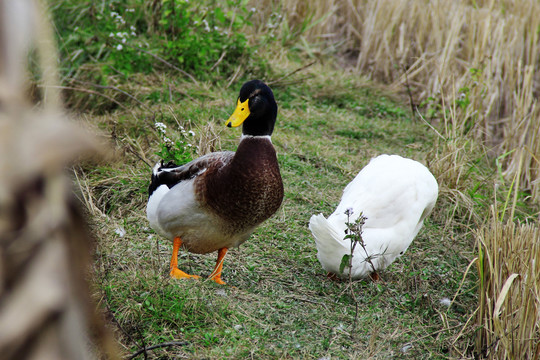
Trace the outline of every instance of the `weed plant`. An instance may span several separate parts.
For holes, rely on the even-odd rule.
[[[345,269],[348,267],[350,295],[354,302],[355,308],[355,314],[353,322],[352,333],[353,340],[357,330],[359,305],[356,295],[352,280],[352,263],[356,246],[360,245],[366,255],[365,261],[369,262],[374,273],[376,271],[370,257],[367,252],[362,236],[362,229],[367,218],[362,214],[352,223],[349,218],[353,215],[353,209],[349,208],[344,212],[347,216],[345,235],[343,241],[350,241],[350,253],[343,255],[340,265],[340,273],[343,274]]]
[[[56,3],[51,7],[57,30],[64,82],[70,85],[65,87],[69,105],[73,103],[80,108],[82,103],[89,108],[95,108],[87,95],[97,94],[84,88],[90,86],[96,89],[108,89],[136,74],[149,74],[156,71],[168,71],[192,81],[215,81],[229,77],[240,71],[265,72],[265,60],[250,48],[244,28],[251,26],[250,18],[253,13],[246,8],[247,1],[231,0],[221,2],[211,1],[201,1],[169,0],[149,2],[140,0],[125,2],[108,0],[97,3],[71,0],[64,0]],[[117,98],[117,93],[113,92],[109,97]],[[119,98],[120,103],[126,99]],[[83,96],[84,100],[76,99]]]
[[[102,64],[102,77],[105,81],[107,75],[117,72],[127,76],[140,72],[148,73],[156,68],[156,58],[164,60],[202,79],[208,79],[210,73],[214,75],[221,73],[230,74],[238,64],[249,59],[250,53],[247,49],[247,38],[240,29],[249,24],[250,13],[240,1],[212,2],[198,2],[194,4],[183,0],[166,0],[151,4],[140,0],[125,2],[109,0],[98,3],[65,0],[52,8],[61,41],[60,51],[62,56],[71,67],[63,70],[68,76],[82,65],[92,61]]]
[[[356,246],[360,245],[366,255],[366,261],[370,264],[374,273],[376,271],[373,265],[370,257],[367,252],[362,236],[362,229],[366,219],[368,219],[361,213],[358,218],[353,222],[350,221],[350,217],[352,216],[353,212],[352,208],[346,210],[347,219],[344,241],[350,241],[350,253],[343,255],[340,264],[340,272],[342,275],[346,267],[349,269],[349,280],[353,279],[352,278],[352,262]]]
[[[182,125],[179,125],[179,136],[173,141],[167,134],[167,126],[161,122],[156,122],[155,126],[161,138],[161,142],[159,145],[159,151],[154,153],[164,162],[172,161],[179,165],[184,164],[192,160],[194,152],[193,144],[189,141],[195,134],[193,130],[186,131]]]

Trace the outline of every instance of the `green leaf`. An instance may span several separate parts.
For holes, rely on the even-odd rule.
[[[216,18],[220,23],[224,24],[226,21],[225,15],[224,14],[221,8],[215,8],[214,10],[214,14]]]
[[[344,254],[341,260],[340,267],[340,273],[343,274],[345,267],[348,267],[350,262],[350,260],[352,256],[349,254]]]

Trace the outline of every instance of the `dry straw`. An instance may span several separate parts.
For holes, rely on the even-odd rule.
[[[319,0],[315,1],[283,0],[280,10],[268,4],[256,3],[261,12],[280,11],[288,16],[285,22],[287,28],[304,28],[304,35],[313,41],[329,41],[333,44],[341,44],[340,48],[351,67],[364,74],[391,84],[401,90],[406,82],[412,87],[417,103],[431,97],[439,101],[457,98],[461,105],[452,121],[473,124],[473,136],[490,147],[495,147],[499,154],[510,154],[504,158],[505,174],[513,179],[523,154],[523,165],[518,169],[522,189],[530,190],[533,198],[540,199],[540,125],[540,111],[536,103],[539,89],[540,72],[536,71],[540,65],[539,31],[540,25],[540,2],[533,0],[491,0],[467,1],[387,0],[371,1],[349,0]]]
[[[483,327],[478,331],[476,349],[480,356],[490,359],[537,359],[540,354],[540,234],[538,227],[531,225],[517,225],[511,222],[503,224],[493,209],[491,224],[477,232],[479,259],[478,263],[480,278],[480,305],[478,313],[478,323]]]

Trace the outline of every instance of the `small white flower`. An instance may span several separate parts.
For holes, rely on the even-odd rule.
[[[126,42],[126,38],[122,38],[121,42],[125,44]]]
[[[118,49],[120,52],[123,48],[123,45],[119,44],[116,46],[117,51]]]
[[[132,37],[133,36],[136,36],[136,33],[135,32],[131,32]]]
[[[203,19],[202,22],[203,23],[205,27],[205,31],[209,32],[210,30],[209,24],[208,23],[206,19]]]
[[[130,30],[135,31],[136,29],[132,24],[130,27]]]
[[[193,145],[188,143],[187,146],[189,147],[193,147],[191,146]]]
[[[156,122],[155,125],[156,129],[159,131],[164,133],[167,127],[164,123],[160,122]]]
[[[111,32],[109,35],[109,37],[114,37],[115,36],[114,33]]]
[[[353,208],[351,207],[350,207],[346,209],[344,213],[349,216],[353,214],[354,212]]]
[[[121,38],[122,36],[123,38],[123,33],[122,32],[118,32],[117,31],[116,36]]]
[[[110,15],[113,17],[119,16],[119,14],[115,12],[111,12]]]
[[[400,349],[402,353],[406,353],[413,347],[412,344],[406,344]]]
[[[127,234],[126,233],[125,229],[121,226],[120,226],[116,228],[115,231],[116,234],[120,236],[118,237],[123,237]]]
[[[191,130],[190,129],[188,133],[190,134],[188,135],[195,136],[195,132]]]
[[[170,144],[174,144],[173,143],[171,139],[167,137],[163,137],[163,141],[166,143]]]
[[[256,8],[254,7],[253,6],[250,10],[250,12],[255,13],[256,12]]]
[[[440,300],[440,304],[444,306],[449,307],[451,304],[451,300],[449,298],[445,297],[441,299]]]

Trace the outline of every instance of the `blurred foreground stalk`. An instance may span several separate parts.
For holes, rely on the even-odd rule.
[[[90,297],[85,275],[87,270],[91,242],[83,216],[64,170],[66,166],[84,154],[95,153],[96,148],[93,139],[67,120],[62,113],[56,78],[56,56],[51,29],[41,3],[30,0],[0,0],[0,358],[8,359],[93,359],[104,353],[113,354],[111,342],[104,332]],[[30,98],[28,77],[30,57],[38,64],[41,93]]]

